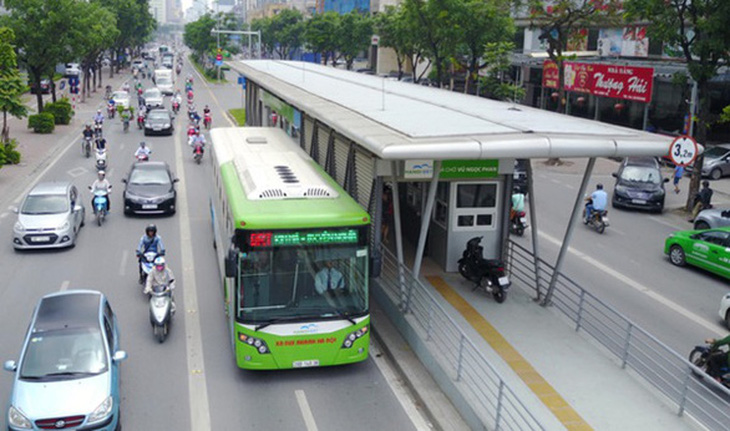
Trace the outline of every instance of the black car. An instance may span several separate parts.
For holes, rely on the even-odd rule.
[[[664,183],[668,182],[670,178],[663,178],[658,160],[650,157],[628,157],[622,162],[618,172],[612,173],[616,180],[612,200],[612,206],[615,207],[646,209],[658,212],[663,210],[665,199],[665,192]]]
[[[172,116],[169,111],[163,108],[158,108],[148,111],[144,123],[144,135],[146,136],[152,134],[165,134],[172,135],[174,130]]]
[[[124,214],[174,214],[176,210],[176,192],[174,184],[178,181],[172,174],[166,162],[153,162],[149,161],[134,163],[128,175],[122,180],[125,184],[124,197]]]

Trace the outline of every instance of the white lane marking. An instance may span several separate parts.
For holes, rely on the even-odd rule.
[[[381,351],[380,347],[375,340],[371,336],[370,356],[380,371],[407,415],[416,429],[425,431],[434,429],[429,422],[421,413],[418,409],[415,401],[412,397],[409,390],[405,386]]]
[[[189,213],[185,181],[178,182],[177,202],[179,215],[178,219],[180,232],[182,273],[182,290],[185,307],[184,316],[185,321],[188,376],[189,404],[191,419],[191,429],[198,431],[211,431],[211,425],[210,410],[207,389],[202,340],[202,333],[200,325],[195,273]],[[176,170],[180,178],[185,178],[182,151],[180,151],[181,142],[179,132],[175,137],[175,150]]]
[[[70,281],[67,280],[62,282],[60,289],[61,292],[66,291],[70,285]]]
[[[726,335],[726,331],[721,331],[718,324],[709,321],[695,314],[669,299],[663,296],[644,285],[610,268],[593,258],[579,251],[572,247],[569,247],[569,252],[607,274],[615,278],[630,287],[646,295],[670,309],[678,313],[697,324],[718,335]],[[559,247],[562,245],[561,241],[541,231],[539,235]]]
[[[622,231],[614,228],[609,225],[610,231],[613,233],[615,233],[621,236],[626,236],[626,234]]]
[[[83,175],[89,171],[86,168],[82,167],[77,167],[67,171],[67,174],[75,178],[80,176]]]
[[[687,227],[674,224],[666,221],[659,217],[655,216],[649,216],[650,219],[659,223],[677,230],[687,230]]]
[[[302,390],[295,390],[295,395],[301,412],[304,420],[307,431],[317,431],[318,429],[314,417],[307,400],[305,392]]]
[[[124,276],[126,271],[127,261],[128,261],[129,253],[127,249],[125,249],[122,254],[122,257],[120,263],[119,276]]]
[[[0,219],[7,217],[10,213],[6,212],[1,214],[0,215]]]

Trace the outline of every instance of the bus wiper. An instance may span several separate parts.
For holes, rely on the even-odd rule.
[[[289,317],[285,317],[273,318],[263,323],[258,324],[254,327],[254,331],[259,331],[259,330],[271,325],[272,324],[285,321],[297,320],[300,318],[297,316],[291,316]]]
[[[344,319],[348,321],[353,325],[357,324],[355,320],[351,317],[350,317],[349,313],[341,311],[337,309],[332,309],[332,313],[336,315],[342,319]]]

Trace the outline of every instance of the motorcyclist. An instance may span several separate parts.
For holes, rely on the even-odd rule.
[[[92,195],[92,200],[91,202],[92,208],[95,208],[94,201],[95,192],[100,191],[104,192],[106,196],[106,207],[107,213],[110,209],[110,197],[111,185],[105,177],[105,171],[102,170],[98,172],[98,177],[90,187]]]
[[[162,256],[158,256],[154,261],[154,265],[147,277],[144,292],[145,294],[149,294],[153,292],[153,287],[158,286],[169,286],[169,293],[171,304],[171,313],[175,313],[176,308],[173,293],[175,287],[174,283],[175,281],[173,272],[166,266],[165,258]]]
[[[105,150],[106,148],[106,142],[107,142],[105,138],[102,137],[95,140],[95,148],[98,150]]]
[[[210,115],[210,111],[211,111],[208,105],[205,105],[203,112],[204,112],[204,115]]]
[[[525,204],[525,195],[519,187],[514,187],[512,197],[511,196],[512,205],[510,213],[510,220],[512,220],[516,217],[518,217],[520,213],[524,212]]]
[[[175,94],[173,98],[173,100],[179,104],[182,104],[182,98],[181,94],[179,90],[176,90]]]
[[[586,223],[590,222],[593,212],[603,212],[606,207],[608,198],[606,193],[603,189],[603,185],[599,183],[596,185],[596,189],[586,200],[587,202],[585,208],[585,219]]]
[[[161,237],[157,233],[157,228],[155,224],[150,224],[145,229],[145,234],[141,237],[136,254],[139,259],[145,253],[152,251],[159,255],[165,255],[165,249]]]
[[[729,335],[721,339],[710,339],[704,340],[710,345],[712,353],[708,359],[707,368],[707,373],[713,377],[720,381],[721,373],[722,369],[730,367],[730,352],[718,349],[723,346],[730,345],[730,335]]]
[[[94,123],[96,123],[103,124],[104,116],[101,111],[102,110],[97,110],[97,112],[93,118]]]
[[[129,92],[130,88],[130,86],[128,82],[124,82],[124,84],[122,86],[122,90],[126,92]]]
[[[151,151],[144,141],[143,141],[141,142],[140,142],[139,146],[135,152],[135,157],[138,161],[141,158],[145,159],[149,159],[149,155],[151,154]]]
[[[84,139],[89,139],[93,138],[94,134],[91,124],[89,124],[87,123],[82,133]]]
[[[131,112],[129,108],[125,108],[120,114],[122,122],[124,123],[128,123],[131,119]]]
[[[109,99],[108,101],[107,108],[109,112],[109,117],[112,118],[113,118],[115,111],[116,108],[114,99]]]

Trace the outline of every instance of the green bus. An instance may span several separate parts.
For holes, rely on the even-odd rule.
[[[281,369],[335,365],[358,362],[367,359],[370,340],[368,244],[370,216],[280,128],[237,127],[211,129],[211,158],[214,169],[215,192],[209,203],[232,345],[238,367],[246,369]]]

